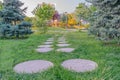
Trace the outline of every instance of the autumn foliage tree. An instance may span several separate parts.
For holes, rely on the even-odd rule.
[[[70,13],[72,14],[68,14],[68,26],[72,27],[77,24],[77,22],[75,18],[74,14]]]

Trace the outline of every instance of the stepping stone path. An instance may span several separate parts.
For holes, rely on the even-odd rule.
[[[93,61],[82,59],[70,59],[72,60],[67,60],[62,63],[61,65],[66,69],[71,70],[69,71],[82,72],[88,72],[94,70],[98,67],[97,63],[96,63]]]
[[[68,42],[65,41],[64,41],[57,42],[60,44],[64,44]]]
[[[44,42],[44,45],[37,46],[40,48],[36,49],[37,52],[44,53],[48,52],[53,50],[54,49],[50,47],[54,46],[52,44],[54,40],[54,38],[50,38],[46,41],[48,42]]]
[[[44,44],[48,45],[54,43],[52,42],[45,42]]]
[[[37,47],[45,48],[49,48],[53,46],[51,45],[41,45]]]
[[[61,44],[66,44],[67,43],[65,39],[65,38],[62,37],[58,39],[58,43]]]
[[[40,48],[36,49],[37,52],[44,53],[48,52],[53,50],[53,48],[49,48],[45,47],[44,48]]]
[[[33,61],[28,61],[18,64],[13,68],[16,73],[35,73],[44,71],[52,67],[53,67],[53,63],[48,61],[42,60],[31,60]],[[94,70],[98,67],[97,63],[96,63],[93,61],[82,59],[72,59],[64,61],[61,65],[62,67],[71,71],[78,72],[86,72]],[[68,46],[71,44],[67,44],[64,38],[65,37],[62,37],[58,39],[58,43],[57,46],[59,47],[61,47],[56,50],[56,51],[65,52],[69,53],[75,50],[74,48],[70,48],[66,46]],[[53,50],[55,48],[51,48],[52,46],[52,44],[54,40],[54,38],[50,38],[47,40],[48,41],[44,43],[44,45],[37,46],[40,48],[36,49],[37,52],[44,53],[48,52]],[[66,47],[65,48],[61,48],[62,47]]]
[[[75,50],[73,49],[75,48],[70,48],[67,46],[69,46],[71,45],[66,43],[68,42],[66,42],[64,37],[62,37],[58,39],[58,43],[60,44],[57,44],[58,47],[68,47],[68,48],[59,48],[55,51],[64,52],[65,52],[69,53]]]
[[[65,47],[71,45],[69,44],[57,44],[58,47]]]
[[[13,69],[16,73],[35,73],[44,71],[52,67],[53,67],[53,63],[49,62],[50,61],[40,60],[31,60],[33,61],[28,61],[17,64]]]
[[[60,48],[58,49],[57,50],[57,51],[62,52],[66,52],[70,53],[70,52],[74,51],[74,48]]]

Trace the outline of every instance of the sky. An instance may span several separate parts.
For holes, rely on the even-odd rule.
[[[37,5],[38,4],[42,3],[42,2],[55,4],[55,6],[56,10],[60,13],[66,12],[70,13],[74,11],[77,5],[82,2],[83,3],[85,3],[85,0],[20,0],[20,1],[24,2],[24,6],[22,7],[28,7],[27,12],[26,10],[26,15],[30,17],[31,17],[34,15],[31,13]],[[1,1],[3,0],[0,0]]]

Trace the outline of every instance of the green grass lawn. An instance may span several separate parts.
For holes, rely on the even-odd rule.
[[[54,31],[46,34],[33,34],[27,39],[23,39],[17,40],[13,39],[5,40],[0,40],[0,80],[120,80],[120,46],[114,45],[104,45],[102,42],[95,40],[95,38],[91,36],[88,36],[87,33],[83,32],[64,32],[66,33],[61,32],[62,30],[58,32],[53,32],[58,29],[50,29]],[[57,38],[57,37],[61,36],[64,35],[65,37],[71,45],[71,47],[75,47],[75,51],[69,54],[69,53],[56,52],[55,50],[47,53],[45,54],[40,54],[34,50],[38,47],[36,46],[38,46],[44,42],[49,38],[54,37],[56,40]],[[18,74],[13,71],[13,67],[17,64],[25,61],[32,60],[39,60],[46,60],[50,61],[54,63],[54,67],[46,71],[41,73],[31,74]],[[77,59],[85,59],[92,60],[98,63],[99,67],[95,70],[91,72],[81,73],[77,73],[66,70],[59,65],[65,60],[72,59]],[[57,48],[55,45],[53,46],[56,48]],[[56,41],[53,43],[56,44]]]

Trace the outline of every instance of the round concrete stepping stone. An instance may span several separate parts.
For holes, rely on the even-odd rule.
[[[61,65],[65,68],[72,71],[79,72],[86,72],[94,70],[98,67],[97,63],[93,61],[82,59],[70,59],[72,60],[67,60],[62,63]]]
[[[46,42],[43,44],[52,44],[54,42]]]
[[[28,61],[21,63],[17,64],[13,69],[16,73],[35,73],[44,71],[52,67],[53,67],[53,63],[49,62],[50,61],[40,60],[30,60],[32,61]]]
[[[53,46],[51,45],[41,45],[37,47],[44,48],[49,48]]]
[[[53,40],[48,39],[47,42],[52,42]]]
[[[70,44],[57,44],[58,47],[63,47],[70,46]]]
[[[57,49],[57,51],[64,52],[70,52],[74,51],[74,48],[59,48],[61,49]]]
[[[57,43],[62,44],[67,44],[67,42],[65,41],[60,41]]]
[[[43,53],[48,52],[53,50],[53,48],[49,48],[45,47],[46,48],[39,48],[35,50],[38,52],[39,52]]]

